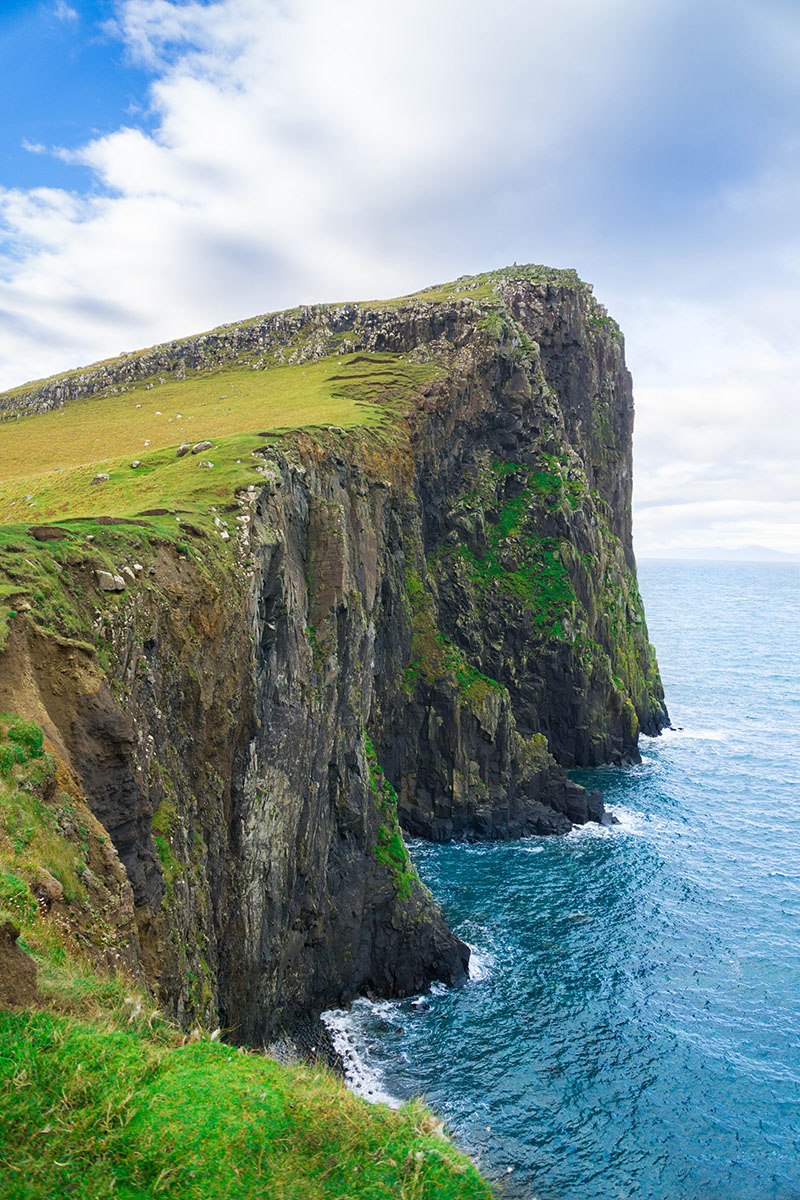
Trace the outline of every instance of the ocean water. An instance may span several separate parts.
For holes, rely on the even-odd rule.
[[[497,845],[413,845],[417,867],[455,927],[474,949],[473,980],[460,990],[437,989],[413,1001],[357,1005],[328,1018],[358,1091],[392,1103],[422,1093],[506,1196],[553,1200],[798,1200],[800,1191],[800,565],[648,562],[639,567],[651,635],[657,647],[675,731],[642,742],[642,766],[585,772],[577,777],[601,789],[621,824],[610,830],[587,828],[560,839],[535,838]]]

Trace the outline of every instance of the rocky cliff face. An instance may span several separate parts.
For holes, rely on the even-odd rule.
[[[197,529],[199,555],[186,555],[156,538],[142,576],[117,598],[102,594],[84,577],[95,615],[86,639],[104,650],[75,649],[54,692],[45,655],[24,672],[18,665],[36,638],[35,610],[17,619],[0,664],[0,704],[41,721],[113,841],[134,891],[141,966],[182,1021],[221,1019],[239,1040],[256,1041],[303,1013],[347,1001],[360,992],[399,994],[463,977],[468,955],[415,875],[398,829],[435,839],[565,832],[574,822],[603,819],[602,801],[568,781],[564,767],[636,760],[638,732],[657,733],[667,718],[637,588],[630,525],[632,399],[619,330],[573,275],[519,268],[392,304],[298,310],[120,360],[5,398],[7,417],[57,407],[69,400],[232,362],[259,369],[344,352],[399,352],[436,366],[435,378],[405,402],[393,436],[379,442],[334,430],[294,435],[260,449],[262,483],[232,498],[224,524],[236,531],[227,560],[205,552]]]

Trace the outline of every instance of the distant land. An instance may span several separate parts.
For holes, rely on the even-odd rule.
[[[758,545],[751,545],[734,548],[706,547],[677,550],[671,553],[638,553],[639,561],[656,560],[692,560],[746,562],[800,562],[800,555],[779,551]]]

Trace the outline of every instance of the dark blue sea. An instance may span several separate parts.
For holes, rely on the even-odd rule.
[[[417,867],[455,929],[474,947],[474,979],[461,990],[438,989],[414,1001],[357,1005],[332,1019],[337,1038],[347,1055],[353,1086],[379,1099],[401,1100],[422,1093],[491,1179],[502,1180],[501,1195],[547,1200],[798,1200],[800,1194],[800,565],[643,562],[639,576],[675,731],[642,742],[643,765],[579,773],[581,781],[600,788],[620,823],[613,829],[588,828],[557,838],[488,845],[413,845]]]

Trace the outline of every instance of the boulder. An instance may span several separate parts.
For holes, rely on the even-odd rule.
[[[209,469],[213,469],[214,465],[211,461],[207,460],[200,460],[199,467]]]
[[[102,473],[102,472],[95,475],[91,481],[92,485],[98,485],[109,481],[110,477],[109,473]]]
[[[53,904],[61,900],[64,894],[63,885],[46,869],[40,867],[31,889],[37,900],[41,909],[48,911]]]
[[[187,443],[182,443],[184,444],[179,445],[176,451],[176,457],[180,458],[188,454],[191,448],[191,444]]]
[[[192,455],[196,455],[211,448],[212,444],[210,441],[202,441],[193,445],[191,451]]]
[[[115,574],[105,570],[98,569],[95,573],[98,586],[102,591],[111,592],[125,591],[126,586],[125,580],[121,575]]]

